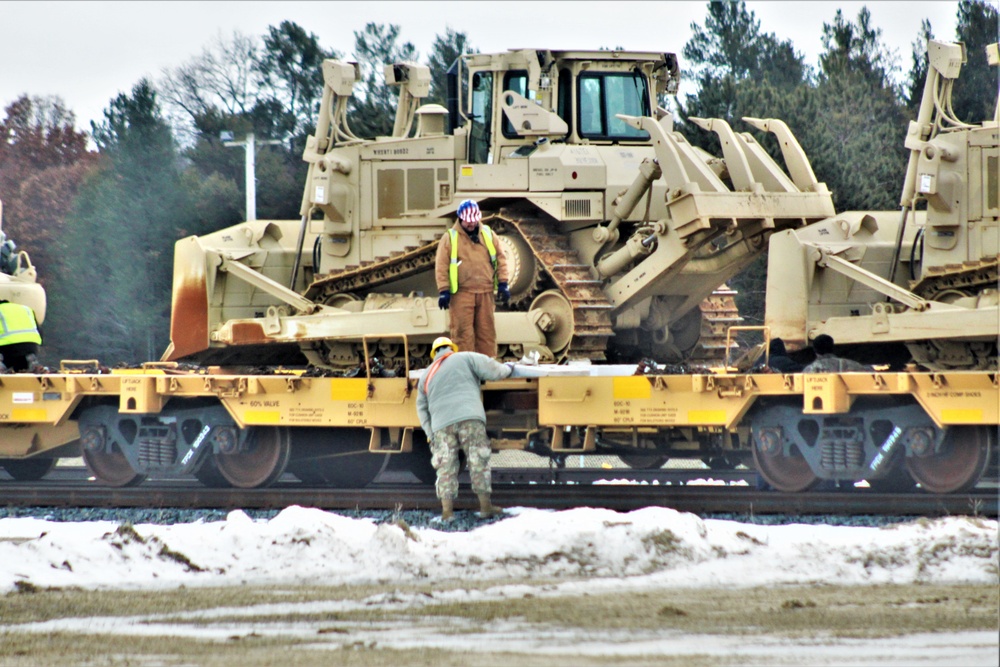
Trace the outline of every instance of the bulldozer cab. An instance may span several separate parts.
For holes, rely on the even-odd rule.
[[[537,146],[549,142],[572,144],[650,142],[649,132],[630,125],[617,116],[650,116],[657,113],[657,94],[676,91],[679,69],[674,54],[634,53],[624,54],[616,51],[574,52],[520,50],[490,55],[466,55],[459,58],[448,72],[450,130],[454,134],[468,134],[467,156],[469,164],[499,164],[529,156]]]

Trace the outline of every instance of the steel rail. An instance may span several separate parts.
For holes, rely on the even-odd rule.
[[[494,486],[493,502],[506,507],[531,507],[556,510],[587,506],[625,512],[646,507],[663,507],[700,514],[722,513],[749,516],[770,514],[799,515],[952,516],[998,517],[998,495],[994,488],[964,494],[942,495],[923,493],[882,493],[861,489],[793,494],[730,486],[602,485],[572,484],[506,484]],[[147,482],[139,487],[109,489],[88,482],[4,483],[0,492],[7,507],[195,508],[200,509],[281,509],[294,505],[333,510],[342,509],[435,510],[440,508],[432,486],[416,484],[378,484],[361,490],[307,487],[289,482],[264,489],[230,489],[208,488],[186,482]],[[461,510],[476,509],[475,497],[464,486],[455,507]]]

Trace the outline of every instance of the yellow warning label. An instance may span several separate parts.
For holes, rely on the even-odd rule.
[[[469,165],[462,165],[461,168],[461,176],[466,177],[471,177],[473,174],[473,167]]]
[[[280,411],[251,410],[244,413],[244,422],[248,424],[275,424],[280,423]]]
[[[651,395],[651,384],[647,378],[640,376],[613,377],[613,399],[648,399]]]
[[[978,424],[983,423],[983,411],[980,409],[944,409],[941,413],[942,422],[946,424]]]
[[[338,401],[366,401],[368,392],[367,380],[363,378],[338,378],[331,380],[331,400]]]
[[[724,425],[726,422],[726,410],[688,410],[688,422],[692,424]]]
[[[11,413],[12,421],[19,422],[43,422],[48,421],[47,410],[38,408],[14,408]]]

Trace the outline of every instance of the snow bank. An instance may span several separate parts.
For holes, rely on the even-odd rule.
[[[664,508],[649,508],[626,513],[584,508],[558,512],[529,509],[508,510],[509,518],[466,532],[447,532],[348,518],[316,509],[290,507],[268,521],[254,521],[241,511],[231,512],[225,521],[189,524],[121,526],[113,522],[62,523],[20,518],[0,519],[0,593],[22,586],[132,589],[253,584],[347,584],[528,579],[586,579],[590,592],[597,587],[620,590],[622,586],[749,586],[827,582],[846,584],[905,583],[998,583],[998,521],[972,518],[923,519],[884,528],[801,525],[763,526],[702,518]]]

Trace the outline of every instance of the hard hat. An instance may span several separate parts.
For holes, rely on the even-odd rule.
[[[458,348],[450,338],[441,336],[434,340],[431,347],[430,356],[433,361],[437,355],[437,350],[443,347],[449,347],[452,351],[457,352]]]
[[[465,222],[473,222],[477,223],[481,222],[482,218],[481,210],[476,202],[470,199],[462,201],[457,210],[459,219]]]

